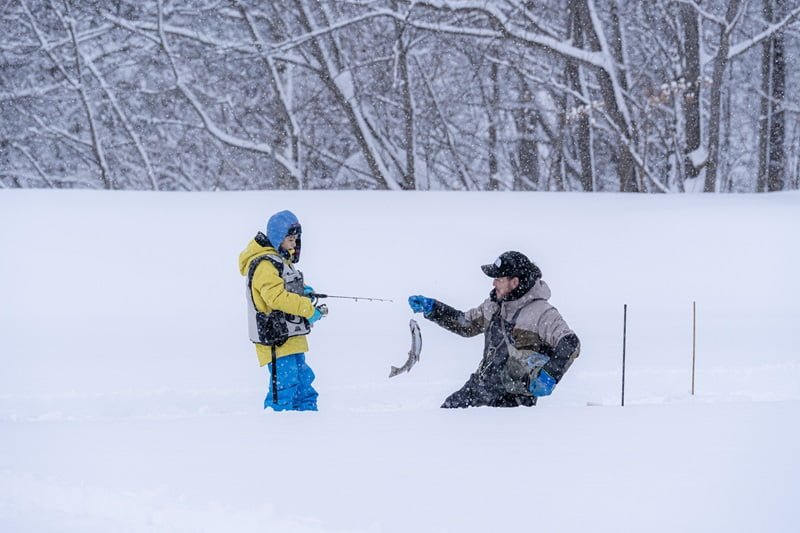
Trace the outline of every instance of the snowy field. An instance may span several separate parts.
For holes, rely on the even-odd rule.
[[[800,532],[800,351],[796,345],[800,320],[800,194],[742,195],[669,195],[332,192],[174,193],[2,190],[0,200],[0,532],[500,532]],[[425,294],[465,310],[483,301],[492,285],[478,268],[509,248],[525,252],[541,267],[556,305],[583,341],[582,354],[553,394],[535,408],[443,410],[437,407],[478,366],[483,338],[461,339],[418,317],[424,338],[421,360],[409,373],[388,380],[390,366],[404,363],[409,346],[407,295]],[[274,413],[261,410],[268,379],[247,339],[243,281],[237,270],[237,254],[274,211],[293,209],[304,227],[301,269],[318,292],[394,299],[393,303],[329,300],[330,314],[313,331],[308,361],[317,373],[319,413]],[[628,305],[626,405],[620,408],[623,303]],[[697,301],[697,393],[691,396],[692,302]]]

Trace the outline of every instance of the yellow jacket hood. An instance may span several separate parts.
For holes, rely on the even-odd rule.
[[[242,276],[247,276],[250,263],[255,257],[266,255],[273,255],[280,256],[277,250],[270,246],[263,246],[257,243],[256,239],[252,239],[244,250],[239,254],[239,270]]]

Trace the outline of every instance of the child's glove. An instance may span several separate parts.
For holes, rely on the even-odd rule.
[[[314,315],[308,319],[309,325],[313,324],[317,321],[324,317],[328,315],[328,308],[324,303],[315,307]]]

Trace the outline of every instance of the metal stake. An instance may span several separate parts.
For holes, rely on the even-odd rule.
[[[622,383],[621,406],[625,407],[624,406],[625,398],[625,378],[626,356],[626,338],[627,316],[627,304],[624,304],[623,332],[623,339],[622,362]]]
[[[695,393],[695,378],[696,356],[696,302],[693,300],[692,313],[692,376],[691,393],[694,397]]]

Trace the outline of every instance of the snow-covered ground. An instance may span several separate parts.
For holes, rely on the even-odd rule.
[[[569,532],[800,531],[800,353],[796,342],[800,316],[800,194],[742,195],[668,195],[330,192],[174,193],[2,190],[0,202],[0,531],[51,532],[492,532],[496,531]],[[492,283],[478,268],[509,248],[523,251],[539,264],[554,293],[552,300],[582,339],[582,354],[553,395],[531,409],[440,410],[438,406],[478,365],[483,340],[456,337],[418,317],[424,338],[421,360],[409,373],[388,380],[389,367],[404,363],[409,344],[407,295],[424,293],[464,310],[483,301]],[[313,331],[308,359],[317,374],[319,413],[274,413],[261,410],[268,379],[247,339],[243,281],[237,270],[237,255],[273,211],[292,209],[304,224],[302,270],[318,292],[394,299],[394,303],[329,300],[330,314]],[[626,406],[620,407],[623,304],[628,304]],[[697,393],[691,396],[692,302],[697,301]]]

